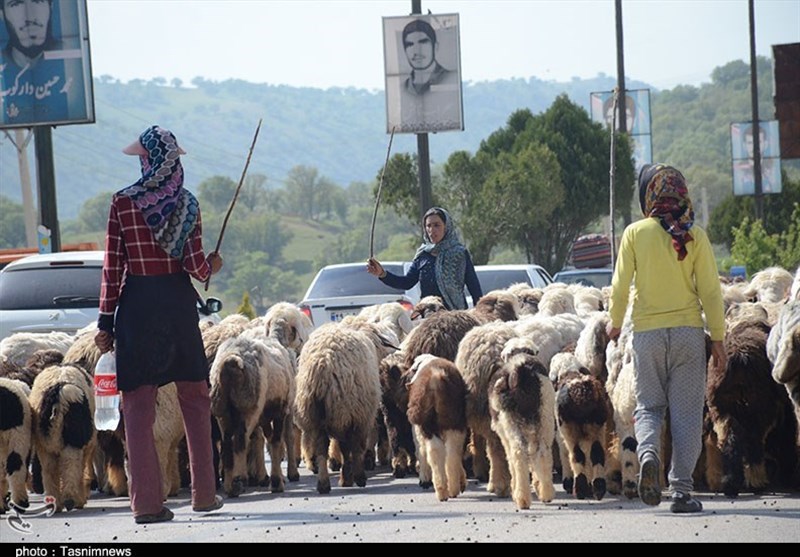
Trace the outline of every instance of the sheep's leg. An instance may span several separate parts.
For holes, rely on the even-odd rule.
[[[265,438],[271,428],[258,425],[250,435],[247,452],[247,481],[249,486],[259,486],[263,487],[268,485],[270,478],[267,472],[265,462]]]
[[[15,451],[10,451],[0,470],[0,514],[6,509],[5,496],[10,486],[11,500],[17,505],[24,508],[28,508],[27,475],[27,469],[26,462],[28,455]]]
[[[176,496],[180,490],[181,482],[179,464],[180,438],[179,440],[174,441],[168,453],[168,463],[166,472],[166,476],[168,479],[168,485],[169,489],[167,495],[170,496]]]
[[[638,497],[638,483],[637,478],[639,471],[639,465],[637,453],[638,443],[636,440],[632,425],[620,431],[620,457],[622,472],[622,484],[623,494],[629,499],[633,499]]]
[[[419,484],[421,488],[428,489],[433,486],[432,477],[432,472],[429,459],[427,443],[421,430],[418,426],[414,426],[414,435],[419,463]]]
[[[558,452],[561,470],[561,476],[562,486],[566,493],[572,494],[574,487],[574,474],[570,458],[570,451],[567,446],[567,442],[565,439],[565,432],[562,432],[560,428],[555,440]]]
[[[63,502],[61,488],[61,480],[60,475],[61,465],[59,457],[49,453],[45,453],[42,448],[37,449],[42,467],[42,478],[45,495],[49,495],[55,498],[56,504],[56,512],[63,510]]]
[[[486,438],[472,429],[471,440],[469,450],[472,460],[472,469],[474,477],[480,482],[485,483],[489,481],[490,465],[487,455],[487,447]]]
[[[606,480],[608,492],[614,495],[620,495],[622,492],[622,467],[619,452],[620,444],[615,432],[610,432],[606,441]]]
[[[7,504],[5,495],[8,491],[9,488],[8,479],[4,471],[5,465],[0,471],[0,515],[5,513],[9,508]],[[14,499],[14,491],[12,487],[12,499]],[[4,464],[0,460],[0,465]],[[27,487],[26,490],[27,493]]]
[[[518,509],[522,510],[530,508],[532,500],[531,483],[530,470],[531,472],[530,460],[530,456],[526,447],[527,443],[521,438],[521,432],[512,425],[507,423],[506,455],[511,479],[511,496]],[[494,469],[494,459],[492,462]]]
[[[490,432],[487,438],[487,449],[490,465],[490,480],[487,486],[487,490],[494,493],[500,497],[508,497],[510,494],[510,484],[511,476],[505,451],[499,438],[496,433]]]
[[[463,449],[466,436],[466,431],[460,431],[450,430],[445,433],[445,452],[447,484],[448,493],[451,498],[455,498],[466,490],[467,482],[466,472],[464,469],[462,460],[463,456]]]
[[[388,438],[388,432],[383,418],[380,414],[377,425],[378,431],[377,454],[377,458],[379,466],[385,466],[390,463],[391,455]]]
[[[299,451],[296,450],[298,437],[294,436],[297,432],[291,415],[284,421],[283,428],[283,440],[285,446],[287,465],[287,477],[290,482],[295,482],[299,481],[300,477],[298,469],[298,459]]]
[[[283,437],[284,429],[284,421],[282,417],[279,417],[274,420],[270,442],[271,470],[269,474],[271,491],[273,493],[283,493],[285,484],[281,466],[284,456],[284,441]]]
[[[602,441],[602,433],[599,439],[598,437],[591,443],[589,451],[589,457],[591,465],[592,483],[591,481],[592,493],[596,500],[602,500],[606,492],[605,468],[606,456],[604,445]]]
[[[721,423],[713,425],[721,444],[722,460],[723,467],[722,485],[723,493],[730,498],[736,498],[743,488],[745,479],[744,474],[744,467],[743,456],[740,451],[740,447],[736,441],[745,437],[741,427],[737,427],[733,420],[726,420]]]
[[[340,472],[344,461],[343,451],[337,439],[331,439],[330,441],[328,457],[328,465],[331,471],[336,472]]]
[[[80,509],[84,508],[90,496],[93,477],[93,457],[96,450],[96,437],[93,437],[81,453],[82,459],[81,479],[75,501],[75,508]]]
[[[62,484],[62,499],[63,507],[68,511],[73,510],[80,501],[83,490],[84,463],[83,454],[84,449],[80,449],[72,447],[65,447],[62,451],[59,458],[60,473]]]
[[[536,479],[535,484],[538,499],[544,503],[549,503],[555,498],[555,489],[553,483],[553,459],[552,448],[553,444],[551,436],[544,436],[549,438],[539,440],[536,445],[531,464],[531,471]]]
[[[97,436],[105,435],[106,437],[103,443],[105,455],[105,474],[104,491],[112,495],[119,496],[128,496],[128,480],[125,468],[125,454],[124,433],[120,432],[114,432],[112,433],[101,430]],[[98,436],[98,444],[101,442]]]
[[[446,449],[443,441],[439,436],[434,436],[426,441],[432,470],[432,479],[436,494],[439,501],[446,501],[448,497],[446,470],[445,462],[446,454]]]
[[[587,461],[588,457],[585,440],[578,438],[573,441],[570,452],[570,457],[575,479],[573,494],[577,499],[581,500],[585,499],[591,495],[591,491],[587,474]]]
[[[311,449],[310,455],[313,455],[314,463],[318,476],[317,489],[319,494],[328,494],[331,490],[331,485],[327,459],[329,450],[330,439],[325,431],[316,431],[312,433],[308,432],[304,433],[310,437],[307,442]]]

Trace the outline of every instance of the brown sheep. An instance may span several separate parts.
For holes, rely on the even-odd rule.
[[[392,471],[395,478],[403,478],[410,474],[416,474],[416,466],[417,458],[412,427],[407,416],[409,395],[407,386],[413,374],[403,363],[404,355],[399,351],[383,358],[379,365],[379,370],[381,385],[381,408],[391,450],[392,455],[391,460]]]
[[[417,357],[410,371],[414,374],[409,383],[408,419],[413,426],[419,448],[420,484],[424,489],[432,484],[440,502],[456,497],[466,489],[467,481],[466,473],[462,464],[463,450],[467,429],[465,408],[466,386],[458,370],[452,362],[442,358],[424,354]]]

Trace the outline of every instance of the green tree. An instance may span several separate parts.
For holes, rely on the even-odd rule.
[[[80,231],[85,232],[105,231],[109,215],[109,211],[113,194],[114,193],[109,191],[100,193],[87,200],[81,207],[78,214],[78,227]]]
[[[250,292],[256,295],[255,303],[259,310],[259,315],[266,308],[280,301],[299,301],[301,293],[299,291],[300,286],[293,273],[284,272],[279,268],[269,264],[267,257],[264,253],[238,253],[232,275],[227,282],[227,293],[233,293]]]
[[[26,234],[24,220],[24,211],[22,205],[13,201],[4,195],[0,195],[0,247],[5,248],[17,248],[26,246]]]
[[[217,175],[202,181],[198,187],[198,199],[202,209],[205,213],[211,211],[223,213],[228,209],[238,183],[227,177]]]
[[[309,220],[318,220],[323,211],[330,212],[332,208],[330,197],[335,186],[329,179],[319,175],[317,168],[299,165],[290,170],[286,181],[287,202],[289,211]]]
[[[779,239],[778,235],[769,235],[765,230],[760,220],[752,221],[746,216],[741,225],[733,230],[734,241],[731,250],[731,259],[736,264],[745,266],[750,276],[758,271],[777,264],[777,258]]]

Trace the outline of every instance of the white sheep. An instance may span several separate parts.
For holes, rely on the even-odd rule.
[[[412,320],[408,309],[398,302],[390,302],[365,307],[360,311],[358,317],[365,319],[369,322],[383,323],[391,327],[400,342],[411,332],[415,324]]]
[[[20,508],[27,508],[29,500],[26,485],[28,466],[32,442],[32,413],[29,401],[30,387],[21,381],[0,377],[0,426],[0,492],[0,515],[7,510],[6,495],[10,488],[10,501]]]
[[[550,316],[565,313],[576,314],[575,303],[573,294],[566,285],[560,285],[560,283],[552,283],[546,287],[539,303],[538,310],[538,315],[548,315]]]
[[[46,368],[35,379],[31,390],[30,401],[32,412],[34,446],[42,467],[43,480],[45,493],[54,497],[56,501],[56,510],[83,508],[88,500],[92,473],[91,469],[96,439],[96,433],[93,420],[95,405],[93,390],[93,380],[89,374],[78,366],[66,364]]]
[[[536,348],[529,339],[511,338],[501,352],[502,366],[494,376],[489,389],[489,400],[492,430],[497,434],[505,450],[511,477],[511,495],[518,509],[529,509],[531,504],[531,476],[538,499],[544,503],[551,502],[555,495],[553,484],[553,447],[555,439],[555,395],[552,384],[547,377],[547,370],[535,356]]]
[[[375,428],[381,393],[378,367],[380,359],[386,355],[385,338],[380,335],[377,325],[361,322],[362,327],[344,320],[339,323],[326,323],[315,330],[303,348],[298,361],[296,406],[297,414],[296,419],[303,432],[303,449],[308,463],[318,474],[317,490],[321,494],[329,493],[331,489],[327,460],[331,438],[337,441],[341,449],[343,461],[339,485],[347,488],[355,484],[363,488],[366,484],[364,460],[371,431]]]
[[[64,354],[74,341],[75,336],[59,331],[53,331],[45,333],[23,332],[14,333],[0,341],[0,358],[19,365],[24,365],[29,358],[38,350],[55,349]]]
[[[744,292],[745,296],[752,301],[771,302],[780,302],[784,300],[789,296],[795,277],[788,271],[782,267],[773,266],[764,269],[755,273],[751,278],[747,287]]]

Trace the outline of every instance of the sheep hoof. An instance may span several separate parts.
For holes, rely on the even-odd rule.
[[[358,474],[357,474],[355,478],[355,482],[358,487],[365,487],[367,482],[367,479],[366,474],[362,473]]]
[[[582,500],[588,498],[591,494],[591,490],[586,477],[584,474],[579,474],[575,479],[574,494],[577,499]]]
[[[270,482],[271,492],[274,493],[284,493],[284,484],[281,478],[278,477],[271,480]]]
[[[29,500],[26,496],[26,498],[19,501],[14,502],[16,506],[27,509],[29,506]]]
[[[330,480],[328,479],[326,480],[318,480],[317,486],[317,490],[319,494],[323,494],[323,495],[331,493],[331,487]]]
[[[341,470],[341,463],[334,459],[329,459],[328,464],[330,470],[334,472],[337,472]]]
[[[300,480],[300,476],[299,472],[295,471],[296,472],[291,472],[287,474],[288,480],[291,482],[297,482]]]
[[[573,492],[574,486],[574,478],[569,476],[564,478],[563,477],[562,486],[565,492],[570,494]]]
[[[231,486],[227,496],[233,498],[237,497],[242,494],[245,490],[245,482],[243,478],[239,477],[234,479],[231,483]]]
[[[627,481],[624,486],[623,493],[627,499],[634,499],[638,497],[638,490],[637,485],[633,482]]]
[[[433,482],[429,480],[427,481],[420,480],[419,482],[419,486],[423,489],[425,490],[429,489],[433,487]]]
[[[595,478],[592,483],[592,489],[594,496],[597,501],[602,500],[605,495],[606,491],[606,480],[603,478]]]
[[[73,510],[75,507],[75,503],[73,499],[69,498],[65,500],[63,504],[65,509],[69,511]]]
[[[397,479],[402,479],[406,477],[407,473],[407,469],[404,467],[397,466],[393,471],[393,477]]]

